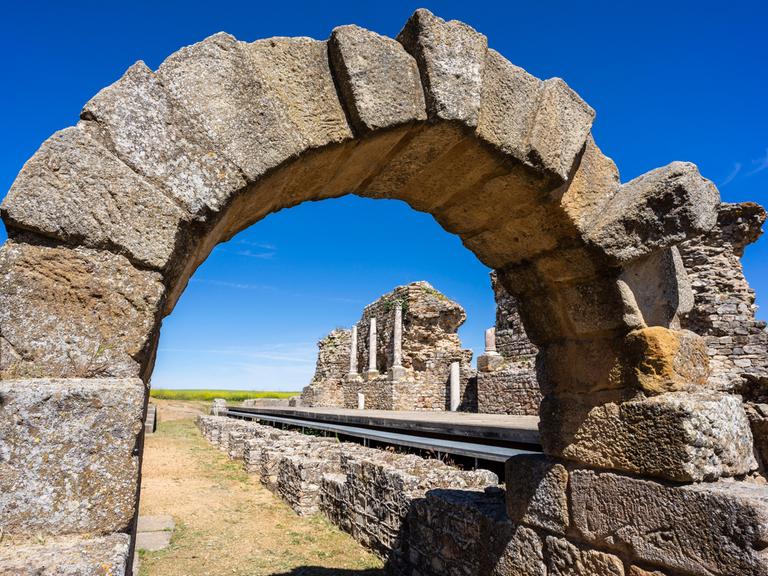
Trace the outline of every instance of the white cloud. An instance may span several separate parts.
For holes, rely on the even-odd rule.
[[[271,285],[233,282],[202,278],[196,278],[194,277],[190,279],[190,283],[196,283],[213,286],[236,289],[249,290],[271,291],[275,292],[279,291],[277,287]]]
[[[718,185],[725,186],[734,180],[740,172],[742,168],[742,162],[735,162],[731,171],[723,181]]]
[[[757,160],[753,160],[752,162],[754,166],[753,170],[748,173],[748,175],[752,175],[763,171],[768,168],[768,149],[766,149],[765,155],[761,158]]]

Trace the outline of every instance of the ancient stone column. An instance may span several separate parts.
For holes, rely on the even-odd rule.
[[[455,411],[458,409],[460,401],[460,362],[452,362],[450,368],[450,384],[449,388],[450,392],[450,411]]]
[[[478,357],[477,362],[478,370],[482,372],[489,372],[499,369],[504,363],[504,358],[497,352],[496,345],[496,327],[486,329],[485,334],[485,350],[484,354]]]
[[[356,375],[358,371],[357,346],[357,325],[353,325],[351,329],[350,356],[350,362],[349,375]]]
[[[495,327],[492,327],[485,330],[485,353],[488,354],[490,353],[497,354],[495,333],[496,331]]]
[[[402,365],[402,335],[403,331],[402,320],[402,307],[399,302],[395,307],[395,312],[393,338],[393,364],[390,370],[390,377],[394,380],[399,380],[404,376],[405,371]]]
[[[225,399],[219,398],[214,398],[211,409],[211,414],[215,416],[219,416],[225,412],[227,407],[227,403]]]
[[[357,394],[357,408],[361,410],[365,410],[365,396],[363,393],[359,392]]]
[[[370,319],[369,338],[369,355],[367,375],[370,378],[378,376],[378,372],[376,364],[377,352],[377,332],[376,321],[375,317]]]

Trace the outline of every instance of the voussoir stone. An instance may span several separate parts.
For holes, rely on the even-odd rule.
[[[128,69],[121,79],[102,90],[84,106],[81,117],[94,120],[104,129],[109,146],[124,161],[138,172],[161,186],[191,213],[197,216],[206,210],[219,211],[232,194],[245,185],[245,180],[237,167],[219,153],[216,146],[200,128],[194,124],[184,110],[174,104],[159,79],[143,62],[139,61]]]
[[[568,178],[576,158],[583,148],[590,131],[595,115],[594,110],[589,106],[560,78],[551,78],[543,82],[541,95],[537,111],[536,119],[529,138],[529,158],[532,163],[557,174],[564,180]]]
[[[0,378],[57,376],[61,377],[138,376],[149,362],[162,304],[164,289],[160,273],[135,269],[126,258],[104,251],[47,247],[8,241],[0,249]]]
[[[677,481],[696,481],[745,474],[756,468],[749,425],[740,397],[714,392],[673,392],[646,398],[641,397],[622,401],[622,390],[589,395],[553,393],[545,396],[541,406],[541,432],[544,452],[597,467],[620,470]]]
[[[311,46],[302,40],[276,39],[247,45],[224,33],[218,33],[197,44],[181,49],[166,59],[156,73],[166,89],[220,147],[221,151],[241,169],[249,180],[255,180],[283,162],[312,147],[341,141],[349,135],[349,129],[340,111],[337,98],[328,99],[328,82],[332,82],[326,59],[322,53],[323,42]],[[300,81],[292,70],[294,66],[316,68]],[[325,111],[319,115],[327,121],[310,124],[307,120],[320,109]]]
[[[533,129],[540,96],[542,81],[510,62],[495,50],[489,49],[486,57],[482,85],[482,94],[477,129],[478,135],[496,147],[522,161],[528,158],[530,135]]]
[[[601,216],[604,207],[620,189],[620,179],[618,170],[614,161],[602,153],[591,134],[587,137],[577,170],[571,177],[567,187],[560,199],[560,204],[579,230],[583,232],[589,228],[592,222]]]
[[[138,474],[137,440],[142,427],[145,387],[139,378],[127,379],[48,379],[0,381],[2,408],[0,412],[0,462],[3,472],[0,476],[0,527],[7,534],[61,534],[76,533],[104,534],[129,530],[135,509],[135,490]]]
[[[417,61],[423,85],[429,117],[434,120],[456,120],[474,128],[478,122],[482,89],[482,80],[487,48],[487,38],[459,20],[445,21],[425,9],[417,9],[396,38]]]
[[[565,466],[543,455],[520,455],[506,461],[506,504],[508,515],[513,522],[532,526],[564,535],[569,525],[568,501],[567,497],[568,473]]]
[[[721,482],[683,486],[671,486],[652,481],[605,472],[574,470],[571,474],[571,496],[574,527],[584,541],[602,548],[628,554],[632,561],[667,568],[687,574],[715,576],[755,576],[768,574],[766,547],[768,540],[768,490],[766,486],[737,482]]]
[[[623,268],[619,280],[631,294],[632,298],[641,312],[645,323],[650,326],[659,326],[679,328],[681,316],[691,311],[694,303],[694,297],[690,281],[676,245],[627,263]]]
[[[96,136],[96,128],[92,122],[81,122],[75,126],[57,132],[47,140],[21,170],[0,208],[8,228],[27,230],[72,244],[111,250],[125,255],[141,265],[161,270],[170,264],[177,241],[178,231],[187,215],[163,191],[139,175],[104,146]]]
[[[85,538],[72,537],[58,538],[52,541],[18,544],[0,544],[0,574],[7,576],[32,575],[37,576],[122,576],[125,572],[129,554],[130,538],[128,534],[119,533],[101,537]]]
[[[353,25],[334,28],[329,41],[329,56],[335,72],[341,94],[354,127],[357,131],[362,133],[427,118],[423,91],[416,61],[397,41]]]
[[[622,264],[679,243],[687,238],[707,231],[715,225],[717,218],[717,210],[720,200],[718,190],[712,182],[702,177],[694,164],[682,162],[674,162],[666,166],[653,170],[623,185],[606,206],[602,214],[587,232],[587,239],[602,250],[611,260]]]

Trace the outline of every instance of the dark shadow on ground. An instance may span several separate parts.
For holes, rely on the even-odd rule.
[[[315,566],[301,566],[286,572],[273,573],[271,576],[385,576],[385,570],[381,569],[351,569],[331,568]]]

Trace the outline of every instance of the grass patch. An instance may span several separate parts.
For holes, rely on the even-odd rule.
[[[216,398],[222,398],[228,401],[235,402],[241,402],[248,399],[286,399],[301,393],[299,392],[263,391],[229,390],[182,389],[152,389],[149,395],[153,398],[168,400],[201,401],[211,401]]]

